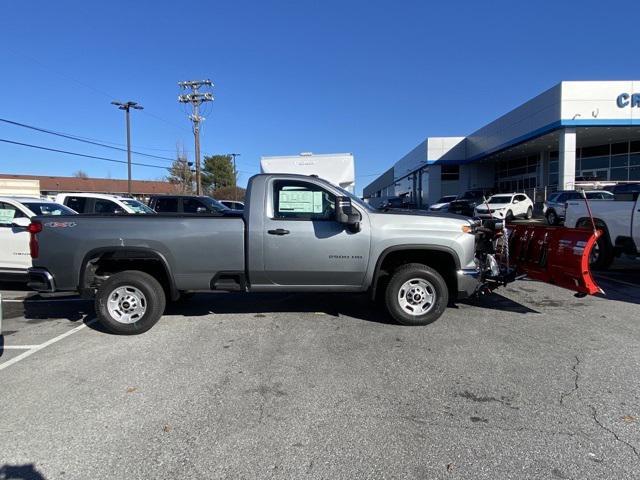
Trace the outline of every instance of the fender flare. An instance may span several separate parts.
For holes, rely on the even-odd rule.
[[[389,254],[397,251],[412,250],[435,251],[447,253],[452,257],[456,271],[460,270],[461,267],[460,260],[457,253],[451,248],[446,246],[438,245],[412,244],[404,244],[389,247],[383,250],[378,257],[375,267],[371,282],[371,298],[375,298],[377,290],[377,286],[380,275],[381,266],[385,259]]]
[[[175,300],[179,297],[179,291],[176,286],[174,277],[169,263],[163,254],[151,248],[131,246],[111,246],[107,247],[101,247],[93,249],[86,253],[82,261],[80,269],[80,274],[78,284],[78,291],[83,292],[86,287],[85,285],[87,268],[89,263],[92,258],[98,257],[108,253],[127,252],[138,252],[146,254],[152,259],[158,260],[162,266],[168,279],[171,298]]]

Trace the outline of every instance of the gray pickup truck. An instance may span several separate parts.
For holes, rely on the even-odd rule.
[[[450,301],[472,295],[480,290],[491,268],[486,252],[476,256],[478,224],[459,216],[435,213],[400,211],[378,211],[351,194],[317,177],[286,174],[261,174],[250,178],[244,212],[222,212],[218,214],[174,214],[146,216],[87,215],[51,218],[36,217],[30,227],[33,265],[29,272],[31,288],[43,292],[72,291],[95,297],[97,317],[102,326],[114,333],[133,334],[144,332],[153,326],[163,313],[167,299],[176,301],[185,292],[205,290],[256,292],[369,292],[373,299],[384,300],[391,315],[404,325],[425,325],[439,318]]]

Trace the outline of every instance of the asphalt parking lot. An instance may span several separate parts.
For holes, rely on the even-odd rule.
[[[489,298],[459,303],[433,325],[413,329],[396,325],[364,296],[197,294],[188,303],[170,306],[165,316],[148,334],[132,337],[111,336],[94,328],[92,303],[75,298],[46,299],[21,290],[19,286],[3,285],[4,337],[0,367],[2,394],[0,429],[0,478],[48,479],[251,478],[457,478],[464,479],[527,478],[576,479],[594,478],[640,479],[640,275],[636,263],[622,262],[598,279],[607,296],[577,299],[568,291],[531,281],[519,281]]]

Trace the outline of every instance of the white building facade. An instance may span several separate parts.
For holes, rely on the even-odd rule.
[[[640,81],[564,81],[553,87],[469,135],[465,137],[429,137],[393,165],[393,183],[383,186],[378,178],[364,189],[364,195],[374,205],[390,196],[400,196],[420,207],[435,203],[441,196],[460,193],[475,188],[490,188],[500,192],[525,191],[540,201],[548,192],[565,189],[573,189],[582,182],[613,182],[640,181]]]

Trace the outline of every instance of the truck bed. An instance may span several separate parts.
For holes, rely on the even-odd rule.
[[[38,234],[38,242],[47,246],[33,262],[34,267],[46,266],[56,273],[55,282],[57,290],[76,290],[80,283],[80,276],[88,259],[106,249],[113,251],[153,252],[162,258],[173,277],[177,290],[192,290],[209,289],[211,280],[217,273],[230,271],[243,272],[245,268],[244,221],[241,216],[233,215],[228,216],[163,214],[159,215],[91,215],[59,216],[53,222],[51,217],[35,217],[43,226],[42,232]]]

